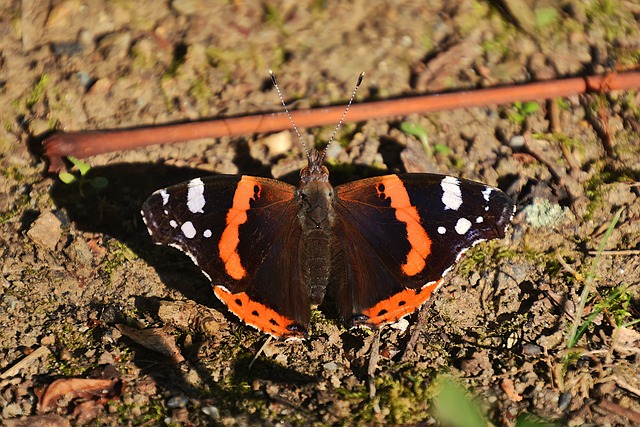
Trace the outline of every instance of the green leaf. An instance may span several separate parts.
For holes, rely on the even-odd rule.
[[[90,165],[74,157],[70,156],[68,158],[71,163],[78,168],[79,171],[81,175],[82,176],[86,175],[87,172],[91,169]]]
[[[468,396],[467,392],[458,384],[451,379],[446,377],[440,377],[441,384],[440,391],[434,400],[438,421],[443,425],[454,427],[486,427],[487,425],[480,412],[479,408]]]
[[[402,122],[400,125],[400,129],[407,134],[415,136],[419,138],[425,147],[428,145],[428,134],[426,130],[421,126],[417,124],[408,122]]]
[[[93,188],[98,189],[102,189],[107,187],[108,185],[108,179],[105,177],[96,177],[90,180],[90,184]]]
[[[526,102],[522,105],[521,110],[521,112],[525,115],[529,115],[539,110],[540,107],[538,103],[534,102]]]
[[[438,143],[434,145],[434,152],[442,155],[445,156],[451,153],[452,152],[451,148],[443,144],[440,144]]]
[[[68,172],[60,172],[58,175],[60,180],[64,183],[66,184],[70,184],[76,182],[77,180],[76,176]]]
[[[517,112],[510,112],[508,116],[510,120],[516,123],[520,123],[524,122],[525,118],[525,116],[524,115]]]

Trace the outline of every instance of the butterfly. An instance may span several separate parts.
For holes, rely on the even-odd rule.
[[[154,192],[142,206],[142,216],[153,241],[185,252],[211,281],[215,295],[243,322],[275,337],[287,339],[302,339],[308,335],[312,305],[319,304],[328,296],[334,302],[339,316],[347,327],[377,328],[396,322],[420,308],[433,294],[462,253],[479,242],[503,237],[514,212],[513,200],[499,189],[480,183],[445,175],[429,174],[392,174],[358,180],[333,187],[329,180],[329,172],[324,163],[326,149],[308,151],[308,166],[301,170],[298,186],[273,179],[249,176],[227,175],[199,178]],[[272,80],[282,100],[275,78],[272,73]]]

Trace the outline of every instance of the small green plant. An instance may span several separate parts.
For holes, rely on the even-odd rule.
[[[402,122],[400,125],[400,130],[409,135],[417,137],[421,142],[426,153],[431,155],[432,151],[429,143],[427,131],[421,126],[417,124],[409,122]],[[445,145],[441,144],[434,144],[433,149],[433,153],[439,153],[443,155],[447,155],[452,150]]]
[[[86,178],[87,173],[90,171],[91,167],[90,165],[74,157],[68,157],[69,160],[78,170],[79,175],[65,171],[59,173],[59,178],[64,184],[70,185],[78,182],[80,194],[84,197],[83,191],[83,187],[87,185],[97,190],[105,188],[108,184],[107,178],[101,177]]]
[[[570,349],[575,347],[578,341],[596,317],[607,305],[604,300],[594,308],[593,312],[580,325],[585,306],[590,297],[592,287],[595,275],[595,271],[607,241],[611,235],[619,219],[624,207],[622,207],[615,214],[601,242],[592,266],[586,280],[575,315],[575,319],[572,325],[567,342],[567,348]],[[616,296],[609,304],[618,298]]]
[[[513,104],[515,111],[509,113],[509,119],[514,122],[519,124],[524,123],[527,118],[532,115],[540,109],[540,105],[536,102],[522,102],[518,101]]]

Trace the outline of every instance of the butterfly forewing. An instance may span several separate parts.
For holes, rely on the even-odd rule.
[[[219,176],[199,179],[157,191],[145,202],[142,210],[143,218],[155,243],[175,247],[187,253],[210,279],[215,287],[215,293],[237,315],[247,323],[275,336],[297,335],[305,332],[309,322],[310,310],[306,288],[300,284],[296,274],[297,252],[300,230],[296,225],[297,204],[295,200],[295,187],[277,180],[242,176]]]

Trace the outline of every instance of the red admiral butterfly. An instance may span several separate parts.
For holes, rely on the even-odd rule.
[[[395,174],[364,179],[332,187],[327,169],[323,164],[326,149],[321,152],[312,149],[308,156],[308,166],[301,171],[301,181],[297,187],[274,179],[245,176],[220,176],[201,178],[156,191],[143,205],[142,216],[155,243],[175,247],[189,255],[213,284],[215,295],[245,323],[275,337],[302,338],[306,336],[310,320],[312,304],[320,304],[328,291],[347,327],[363,326],[373,328],[396,322],[420,308],[441,283],[444,276],[464,251],[481,241],[503,237],[514,211],[513,201],[498,189],[479,183],[448,176],[429,174]],[[281,98],[275,78],[271,77]]]

